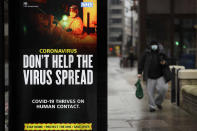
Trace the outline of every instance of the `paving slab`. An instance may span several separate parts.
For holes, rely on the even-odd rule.
[[[130,128],[130,126],[128,122],[124,121],[116,120],[112,120],[114,121],[109,121],[108,123],[108,127],[111,128]]]

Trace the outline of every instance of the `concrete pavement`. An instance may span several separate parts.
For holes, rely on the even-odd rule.
[[[137,80],[137,73],[136,68],[132,68],[124,69],[119,67],[119,58],[110,57],[108,60],[108,130],[111,131],[196,131],[197,129],[196,119],[186,112],[175,105],[171,104],[169,100],[165,100],[162,111],[157,111],[153,113],[149,112],[147,97],[146,95],[142,100],[138,100],[135,96],[135,92],[136,88],[135,88],[134,84]]]

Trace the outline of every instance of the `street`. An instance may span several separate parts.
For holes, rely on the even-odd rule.
[[[180,108],[175,105],[171,104],[169,99],[164,102],[163,106],[163,110],[158,110],[152,113],[149,112],[148,103],[147,97],[145,92],[145,96],[142,100],[138,100],[135,96],[135,92],[136,88],[134,85],[137,80],[137,67],[131,68],[119,68],[119,58],[115,57],[109,57],[108,60],[108,130],[111,131],[196,131],[197,127],[196,122],[197,119],[192,117],[192,116]],[[144,92],[146,91],[144,87]]]

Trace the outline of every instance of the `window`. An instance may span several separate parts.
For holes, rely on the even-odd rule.
[[[121,19],[110,19],[110,24],[119,24],[123,21]]]
[[[121,0],[111,0],[111,4],[116,5],[121,4]]]
[[[110,37],[109,40],[112,41],[117,41],[117,37]]]
[[[122,33],[122,29],[120,28],[111,28],[110,27],[109,32],[118,32]]]
[[[118,41],[122,41],[123,39],[122,34],[118,35],[120,36],[114,37],[110,37],[109,40],[112,41],[117,42]]]
[[[109,13],[114,14],[122,14],[122,10],[120,9],[113,9],[109,11],[111,12]]]

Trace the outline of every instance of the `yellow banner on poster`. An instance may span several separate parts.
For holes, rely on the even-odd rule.
[[[24,130],[27,131],[32,131],[43,130],[41,131],[50,130],[57,131],[62,130],[60,131],[68,130],[66,131],[70,130],[72,131],[73,130],[82,130],[91,131],[92,129],[92,123],[25,123],[24,126]]]

